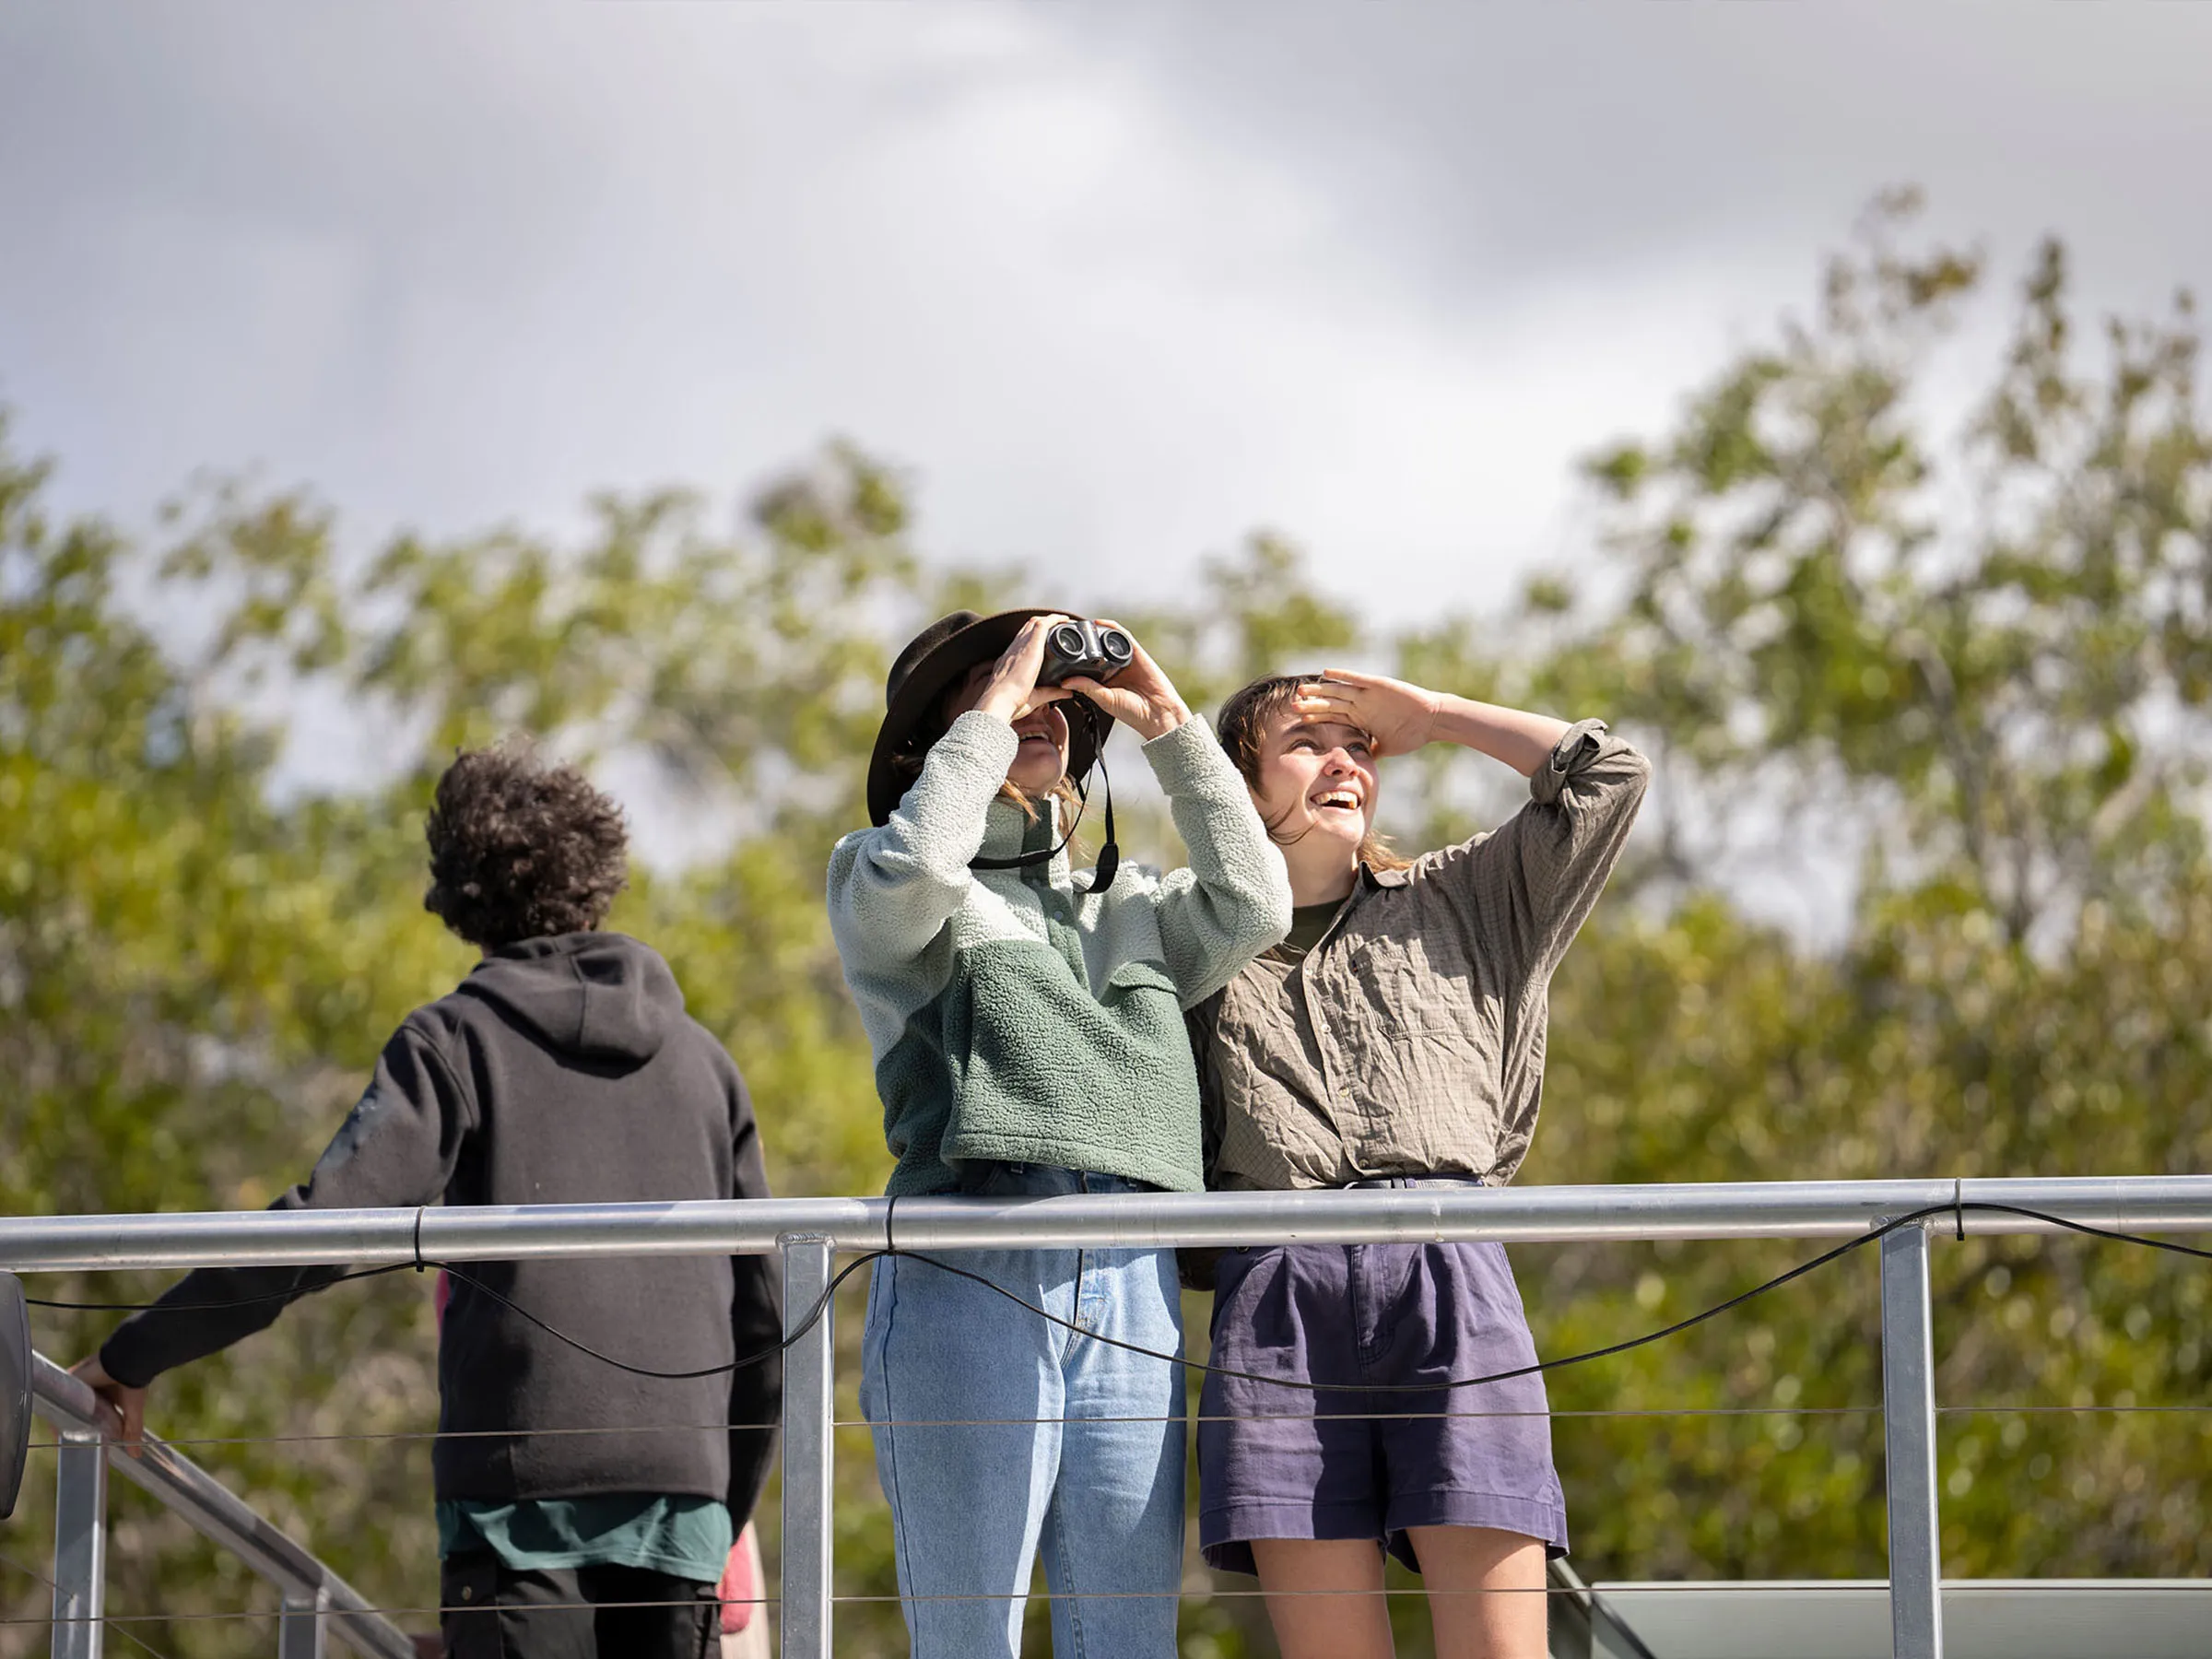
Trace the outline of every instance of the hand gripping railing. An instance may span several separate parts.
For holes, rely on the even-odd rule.
[[[897,1244],[914,1251],[1491,1240],[1519,1242],[1855,1237],[1904,1215],[1942,1210],[1939,1220],[1897,1230],[1880,1244],[1893,1651],[1898,1659],[1939,1659],[1942,1653],[1928,1253],[1931,1228],[1976,1236],[2063,1231],[2051,1222],[1972,1206],[2018,1206],[2087,1225],[2142,1233],[2212,1231],[2212,1176],[2153,1177],[1086,1195],[1027,1199],[905,1198],[897,1206]],[[792,1327],[820,1300],[836,1253],[889,1246],[888,1201],[830,1198],[648,1204],[0,1219],[0,1265],[21,1271],[300,1264],[391,1265],[408,1261],[782,1252]],[[827,1659],[831,1651],[832,1330],[828,1312],[790,1346],[784,1377],[782,1633],[784,1659]]]
[[[107,1474],[112,1466],[275,1585],[281,1594],[278,1659],[324,1659],[326,1629],[369,1659],[415,1659],[413,1640],[371,1608],[358,1591],[201,1468],[149,1432],[135,1458],[102,1433],[99,1403],[89,1387],[41,1356],[34,1359],[34,1406],[59,1432],[52,1647],[53,1659],[100,1659],[105,1631],[104,1584]]]

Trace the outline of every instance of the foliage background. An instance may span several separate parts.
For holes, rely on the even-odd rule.
[[[2055,242],[2006,282],[1971,250],[1924,245],[1904,194],[1877,204],[1797,314],[1690,392],[1672,429],[1599,449],[1587,468],[1600,541],[1498,618],[1455,614],[1381,636],[1312,584],[1291,542],[1261,533],[1175,593],[1130,593],[1071,571],[950,571],[912,549],[910,478],[855,447],[832,444],[754,500],[731,528],[693,491],[594,498],[587,535],[406,537],[364,554],[313,493],[202,480],[151,535],[46,512],[48,462],[0,445],[0,1208],[17,1214],[248,1207],[306,1170],[396,1020],[465,972],[469,955],[419,911],[418,814],[453,747],[523,726],[587,763],[655,822],[684,825],[687,857],[641,868],[613,923],[655,942],[753,1081],[781,1193],[876,1191],[886,1167],[865,1047],[825,933],[818,889],[827,845],[852,822],[889,647],[949,602],[1065,598],[1137,626],[1199,707],[1252,673],[1349,656],[1447,688],[1614,720],[1658,759],[1661,775],[1628,865],[1556,982],[1548,1111],[1529,1182],[2193,1171],[2212,1154],[2212,878],[2205,845],[2206,706],[2212,698],[2212,483],[2191,304],[2082,339]],[[1956,1575],[2204,1573],[2212,1447],[2195,1406],[2212,1365],[2201,1269],[2076,1240],[1938,1245],[1946,1571]],[[1586,1578],[1879,1576],[1883,1547],[1873,1266],[1841,1268],[1667,1345],[1556,1378],[1557,1446]],[[436,1586],[427,1487],[433,1335],[424,1288],[402,1276],[311,1298],[266,1335],[160,1382],[153,1420],[387,1606],[422,1606]],[[1590,1347],[1685,1314],[1794,1259],[1787,1245],[1524,1249],[1515,1257],[1545,1353]],[[271,1609],[268,1592],[124,1487],[111,1553],[113,1611],[164,1616],[131,1632],[178,1659],[265,1651],[266,1623],[200,1616]],[[1409,846],[1464,836],[1513,806],[1480,759],[1434,751],[1393,765],[1385,819]],[[41,1646],[51,1453],[0,1544],[0,1655]],[[840,1588],[888,1594],[887,1530],[864,1434],[846,1432],[840,1472]],[[1270,1653],[1257,1605],[1193,1566],[1183,1650],[1194,1658]],[[2009,327],[1971,407],[1939,394],[1981,321]],[[902,1652],[895,1609],[864,1601],[841,1612],[841,1652]],[[286,756],[340,743],[362,757],[355,786],[307,791]],[[40,1347],[71,1359],[98,1342],[104,1317],[41,1314]],[[45,1295],[138,1297],[156,1278],[48,1276]],[[1135,846],[1175,855],[1124,752]],[[858,1300],[844,1311],[844,1417],[853,1418]],[[1403,1652],[1426,1651],[1412,1601],[1399,1606]]]

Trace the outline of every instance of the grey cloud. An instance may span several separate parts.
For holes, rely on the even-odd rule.
[[[1576,548],[1568,459],[1624,427],[1653,421],[1727,342],[1806,291],[1814,255],[1877,185],[1923,178],[1947,223],[2018,241],[2049,226],[2077,234],[2098,289],[2136,306],[2212,269],[2212,218],[2196,210],[2211,120],[2197,85],[2212,32],[2206,8],[1406,6],[1376,4],[639,6],[112,1],[100,6],[0,6],[0,393],[64,458],[71,499],[135,509],[204,463],[313,481],[366,527],[563,522],[587,488],[678,478],[737,485],[844,430],[920,470],[926,539],[959,557],[1062,559],[1120,593],[1185,580],[1194,557],[1265,521],[1307,539],[1340,586],[1385,555],[1398,581],[1374,603],[1411,614],[1494,599],[1530,559]]]
[[[1701,242],[1832,238],[1842,218],[1881,184],[1923,181],[1953,220],[2018,236],[2066,230],[2111,254],[2131,283],[2167,283],[2212,272],[2212,218],[2194,209],[2212,152],[2212,101],[2203,92],[2212,52],[2212,7],[2006,6],[1970,4],[1470,6],[1231,2],[1051,9],[1065,28],[1143,64],[1175,91],[1176,107],[1328,181],[1351,227],[1427,253],[1432,280],[1525,282],[1607,260],[1660,258]]]

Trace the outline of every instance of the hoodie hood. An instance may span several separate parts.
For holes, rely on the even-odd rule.
[[[604,1063],[642,1064],[654,1056],[686,1014],[683,995],[668,966],[653,948],[618,933],[581,933],[536,938],[507,946],[487,957],[461,986],[462,993],[478,997],[531,1030],[555,1052]]]

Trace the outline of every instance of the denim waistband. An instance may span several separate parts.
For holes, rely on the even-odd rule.
[[[1343,1183],[1343,1190],[1406,1189],[1453,1187],[1481,1187],[1486,1184],[1479,1177],[1458,1175],[1423,1175],[1419,1176],[1394,1176],[1364,1178]]]
[[[1119,1175],[1074,1170],[1055,1166],[996,1161],[971,1161],[960,1167],[962,1181],[957,1191],[963,1195],[992,1196],[1015,1196],[1149,1193],[1159,1191],[1156,1186]]]

